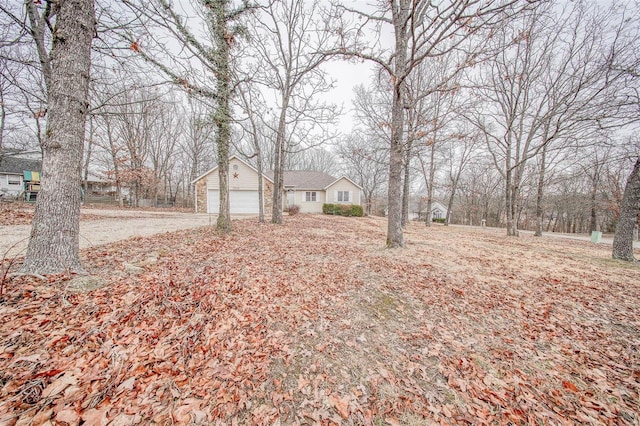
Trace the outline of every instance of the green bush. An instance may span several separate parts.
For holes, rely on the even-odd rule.
[[[349,216],[362,217],[364,214],[362,206],[356,205],[338,204],[334,204],[324,203],[322,210],[324,214],[338,215],[343,216]]]
[[[439,223],[440,223],[444,224],[445,222],[445,218],[432,218],[432,222]]]

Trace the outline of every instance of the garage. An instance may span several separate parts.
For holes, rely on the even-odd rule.
[[[233,190],[229,192],[230,200],[230,214],[258,214],[259,210],[259,205],[258,192],[250,190]],[[208,190],[208,213],[212,213],[217,214],[219,211],[219,190]]]

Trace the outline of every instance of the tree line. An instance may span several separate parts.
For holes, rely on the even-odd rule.
[[[387,247],[404,246],[403,232],[419,191],[427,216],[435,199],[445,200],[449,213],[445,222],[502,224],[513,237],[523,228],[534,228],[539,236],[543,231],[632,230],[638,214],[637,173],[638,144],[633,135],[638,116],[638,12],[631,1],[602,6],[589,2],[494,0],[484,2],[449,0],[435,5],[426,0],[392,0],[354,7],[347,3],[292,0],[277,2],[195,0],[191,2],[66,0],[27,2],[2,2],[0,146],[36,140],[43,151],[43,184],[38,200],[25,271],[41,273],[64,270],[82,271],[77,252],[80,183],[94,163],[103,166],[119,190],[127,186],[134,204],[141,198],[170,201],[191,195],[190,183],[201,173],[216,164],[221,182],[218,231],[231,230],[227,182],[229,154],[237,151],[255,165],[260,175],[267,169],[275,170],[271,222],[282,223],[282,171],[296,167],[338,171],[338,163],[363,189],[369,213],[376,199],[386,195]],[[323,65],[338,60],[370,63],[373,79],[355,89],[353,132],[343,136],[334,131],[341,109],[325,97],[335,82]]]

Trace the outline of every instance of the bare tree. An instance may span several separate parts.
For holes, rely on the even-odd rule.
[[[264,160],[261,140],[264,136],[264,131],[266,127],[260,120],[260,110],[264,110],[264,106],[260,99],[258,94],[250,87],[246,89],[241,85],[239,88],[241,103],[241,107],[247,120],[239,120],[237,121],[245,133],[248,134],[251,142],[251,155],[244,152],[236,143],[236,148],[247,159],[255,159],[256,168],[258,173],[258,197],[259,207],[258,218],[260,223],[264,223],[264,184],[263,180],[264,172]]]
[[[472,121],[483,131],[490,152],[496,166],[502,173],[506,182],[505,193],[508,235],[518,235],[518,215],[524,175],[530,160],[540,154],[546,156],[552,142],[567,140],[566,135],[587,131],[588,126],[603,118],[602,93],[606,86],[603,52],[603,29],[598,21],[597,10],[586,9],[582,3],[576,3],[573,7],[560,11],[552,4],[523,15],[512,24],[496,31],[491,42],[500,53],[491,61],[486,63],[485,71],[476,75],[475,93],[482,100],[477,105],[477,111]],[[541,162],[541,181],[543,184],[546,160]]]
[[[373,136],[369,136],[359,131],[354,131],[341,142],[338,147],[338,154],[345,166],[345,172],[352,180],[362,187],[365,200],[365,210],[367,214],[372,214],[373,199],[380,191],[386,180],[388,167],[387,161],[388,157],[388,144],[386,140],[381,141]]]
[[[478,145],[482,137],[476,132],[470,131],[464,127],[464,123],[459,125],[463,126],[455,132],[449,135],[450,140],[448,144],[449,156],[449,182],[450,186],[445,225],[449,225],[451,220],[451,214],[455,197],[461,177],[465,170],[471,163],[477,153]]]
[[[48,116],[46,138],[43,144],[43,176],[41,189],[38,195],[30,239],[22,271],[28,273],[46,274],[67,271],[83,272],[79,256],[80,182],[85,121],[89,105],[88,94],[91,59],[91,45],[95,30],[94,6],[92,0],[62,0],[57,2],[45,2],[40,5],[30,1],[26,3],[29,20],[29,30],[38,51],[47,88]],[[51,48],[48,50],[47,41],[51,36]]]
[[[317,1],[288,0],[281,2],[271,2],[264,7],[255,28],[254,38],[261,41],[254,44],[262,72],[256,74],[255,79],[272,91],[277,100],[277,120],[275,124],[274,183],[272,213],[272,223],[282,224],[283,192],[283,173],[286,163],[287,154],[319,145],[323,141],[332,137],[327,126],[335,122],[338,112],[335,106],[318,100],[316,96],[332,88],[332,83],[320,66],[331,57],[324,52],[333,48],[336,41],[324,22],[318,18],[319,5]],[[317,135],[318,129],[324,133]],[[263,120],[266,124],[270,125],[269,121]]]
[[[217,220],[217,229],[221,232],[229,232],[231,228],[228,182],[228,177],[232,114],[230,102],[235,82],[233,67],[232,47],[246,30],[242,25],[234,25],[247,12],[256,8],[247,2],[235,8],[231,0],[199,0],[191,5],[196,11],[195,15],[201,18],[198,23],[190,25],[193,14],[186,13],[183,8],[166,0],[143,1],[129,0],[125,3],[135,15],[140,25],[139,29],[140,35],[136,36],[132,30],[124,36],[132,51],[166,76],[171,83],[183,88],[192,94],[201,96],[215,104],[212,119],[216,127],[216,138],[220,192],[219,213]],[[176,50],[154,38],[151,28],[159,28],[163,35],[171,37],[181,47]],[[203,33],[193,32],[202,27],[206,29]]]
[[[373,61],[388,73],[392,83],[391,136],[389,170],[387,247],[391,248],[403,246],[402,214],[402,176],[404,157],[404,138],[405,110],[407,106],[406,89],[406,81],[415,68],[428,58],[443,56],[455,50],[477,51],[470,47],[473,36],[479,33],[482,29],[493,26],[506,18],[509,12],[513,12],[518,5],[530,2],[508,1],[475,2],[451,0],[434,5],[430,0],[393,0],[388,2],[379,2],[374,12],[353,9],[340,4],[339,15],[352,14],[364,19],[365,25],[370,22],[377,30],[383,26],[392,28],[394,39],[394,46],[388,51],[380,48],[379,44],[370,42],[364,43],[361,39],[366,33],[363,29],[363,24],[342,23],[338,30],[344,39],[344,46],[339,53],[352,57],[357,57]]]

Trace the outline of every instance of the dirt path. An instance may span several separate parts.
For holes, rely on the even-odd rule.
[[[138,236],[145,236],[184,229],[194,228],[202,226],[215,225],[215,217],[207,214],[202,214],[171,212],[162,212],[119,210],[82,209],[82,212],[95,216],[104,216],[104,219],[82,220],[80,226],[80,247],[85,248]],[[7,225],[0,227],[0,257],[10,257],[22,254],[26,251],[31,225]]]

